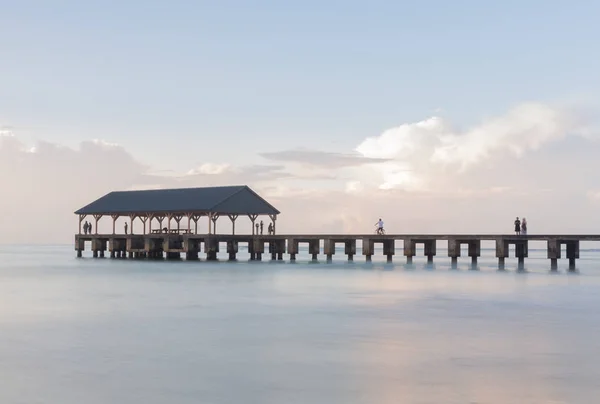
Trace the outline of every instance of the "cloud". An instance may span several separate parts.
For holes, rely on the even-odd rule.
[[[588,118],[576,111],[537,103],[525,103],[510,109],[506,114],[486,120],[478,125],[466,130],[459,130],[442,117],[432,117],[416,123],[404,124],[384,131],[381,135],[367,138],[356,147],[355,151],[367,158],[383,158],[391,160],[384,164],[373,166],[366,177],[378,180],[376,186],[385,189],[400,188],[408,190],[418,190],[430,189],[435,178],[450,176],[453,172],[462,173],[484,163],[490,164],[512,158],[522,157],[528,152],[539,150],[542,146],[570,137],[593,137],[593,130]]]
[[[373,158],[361,155],[357,153],[336,153],[304,149],[294,149],[275,152],[268,152],[260,153],[259,155],[269,160],[277,161],[281,161],[289,163],[296,163],[304,165],[322,168],[339,168],[364,165],[365,164],[381,163],[387,160],[378,157]]]
[[[198,167],[189,171],[188,171],[187,175],[199,175],[206,174],[210,175],[221,174],[230,170],[231,166],[228,164],[221,164],[205,163]]]

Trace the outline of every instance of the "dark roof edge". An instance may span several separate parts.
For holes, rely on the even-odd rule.
[[[271,208],[276,212],[278,212],[275,214],[281,214],[281,212],[272,205],[262,197],[259,195],[249,187],[246,184],[245,188],[247,188],[250,192],[263,201]]]

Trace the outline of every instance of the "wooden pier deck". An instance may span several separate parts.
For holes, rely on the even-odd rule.
[[[451,260],[452,267],[456,267],[461,253],[461,246],[466,245],[473,265],[477,265],[477,260],[481,255],[481,241],[495,242],[499,269],[503,269],[510,250],[510,245],[514,246],[514,255],[518,261],[519,268],[523,268],[525,259],[528,255],[529,241],[547,242],[547,254],[551,270],[557,270],[562,246],[566,246],[566,257],[569,262],[569,269],[574,271],[579,254],[579,246],[582,241],[600,242],[600,235],[546,234],[532,235],[482,234],[393,234],[387,235],[365,234],[292,234],[263,235],[151,233],[147,234],[75,234],[75,248],[78,257],[82,257],[86,242],[91,242],[92,257],[104,257],[107,250],[112,258],[154,258],[181,259],[184,253],[186,260],[197,260],[203,251],[206,255],[206,260],[216,260],[221,245],[225,244],[229,260],[236,260],[239,246],[246,244],[251,260],[262,260],[265,252],[270,255],[272,260],[284,260],[284,254],[288,255],[290,261],[294,261],[299,251],[299,245],[307,244],[309,253],[315,262],[322,253],[330,263],[336,252],[336,245],[343,245],[348,260],[352,261],[357,253],[357,243],[361,244],[360,253],[370,262],[375,252],[375,245],[382,245],[383,254],[391,263],[397,247],[401,245],[406,262],[410,264],[417,253],[417,245],[423,245],[423,254],[431,264],[437,253],[437,241],[447,241],[447,255]]]

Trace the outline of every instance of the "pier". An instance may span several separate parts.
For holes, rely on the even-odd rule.
[[[307,245],[310,260],[332,262],[337,246],[343,246],[346,259],[352,262],[357,254],[357,241],[362,242],[362,248],[358,250],[366,262],[370,262],[375,253],[375,245],[379,244],[388,263],[392,263],[397,247],[403,246],[403,255],[407,264],[411,264],[417,253],[417,245],[422,244],[427,263],[433,263],[437,253],[437,241],[448,241],[447,256],[453,268],[457,267],[461,252],[461,245],[467,245],[470,264],[476,267],[478,259],[481,255],[481,241],[495,241],[498,269],[504,269],[509,255],[510,245],[514,246],[514,255],[519,269],[523,269],[530,241],[545,241],[547,245],[547,257],[552,271],[558,270],[558,261],[561,257],[561,246],[565,244],[569,270],[574,272],[579,254],[580,241],[600,241],[600,235],[532,235],[522,236],[500,235],[367,235],[238,235],[216,234],[158,234],[130,235],[96,234],[75,236],[75,249],[80,258],[85,248],[85,241],[91,242],[92,257],[105,257],[105,252],[109,253],[111,258],[156,258],[198,260],[203,252],[205,261],[216,260],[221,246],[225,246],[229,261],[236,261],[240,245],[245,245],[252,261],[262,261],[268,253],[267,259],[281,261],[287,256],[286,260],[295,261],[301,245]]]
[[[78,257],[82,257],[89,241],[93,258],[104,258],[108,252],[109,258],[199,260],[202,253],[207,261],[216,261],[221,246],[225,246],[228,260],[236,261],[240,245],[246,245],[251,261],[262,261],[265,254],[269,255],[271,260],[283,261],[285,255],[292,262],[296,260],[300,245],[306,245],[312,261],[318,261],[322,255],[326,262],[332,262],[338,246],[343,246],[348,261],[353,261],[357,253],[357,243],[361,244],[360,252],[366,262],[370,262],[375,253],[375,246],[380,244],[387,263],[393,262],[397,247],[401,245],[406,262],[410,265],[417,254],[417,246],[422,246],[428,264],[433,264],[438,241],[447,242],[447,255],[453,268],[457,267],[463,245],[467,247],[467,254],[474,269],[481,254],[481,242],[495,242],[495,251],[499,269],[504,270],[511,249],[516,257],[518,269],[523,269],[531,241],[545,241],[551,271],[557,271],[564,245],[569,271],[575,271],[582,241],[600,241],[600,235],[511,235],[393,234],[387,235],[365,234],[319,234],[309,235],[291,234],[281,235],[276,233],[276,222],[279,211],[247,186],[219,187],[111,192],[75,212],[79,218],[79,230],[75,237],[75,248]],[[236,219],[247,217],[252,229],[251,234],[235,234]],[[231,225],[231,234],[217,233],[217,221],[223,217],[229,218]],[[99,222],[106,216],[112,220],[112,233],[98,233]],[[208,218],[207,232],[199,231],[197,222],[203,217]],[[126,219],[123,233],[117,233],[115,223],[120,218]],[[265,235],[262,221],[257,222],[258,216],[267,216],[270,222]],[[135,233],[135,222],[142,227],[142,231]],[[92,223],[83,222],[88,217],[94,218]]]

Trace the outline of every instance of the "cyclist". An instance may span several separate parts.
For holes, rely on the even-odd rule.
[[[384,224],[381,218],[380,218],[378,222],[374,225],[377,226],[377,234],[384,234]]]

